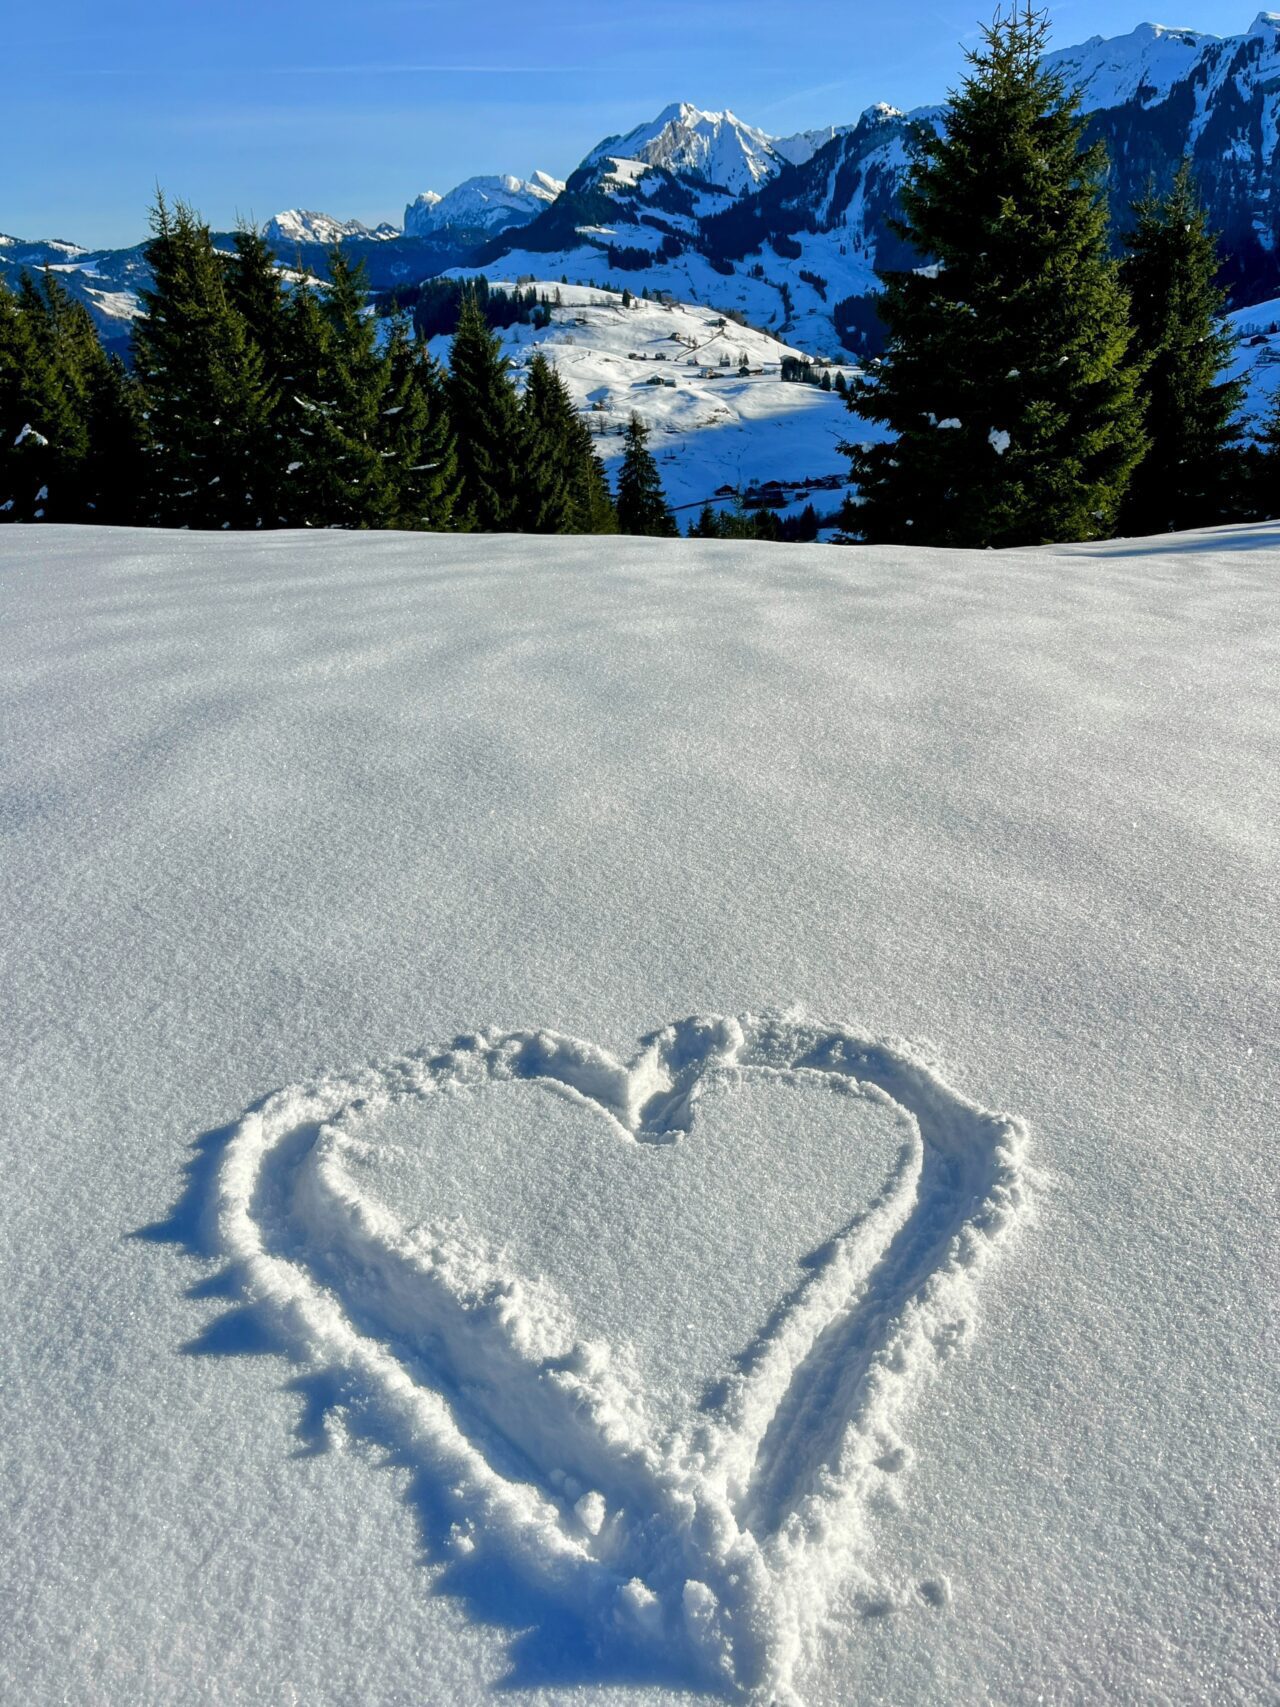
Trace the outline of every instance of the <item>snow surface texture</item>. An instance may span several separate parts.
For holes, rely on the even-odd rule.
[[[813,1702],[1260,1701],[1276,1694],[1272,1449],[1277,952],[1275,775],[1280,529],[1266,527],[1052,551],[974,554],[657,542],[9,529],[1,539],[6,1110],[0,1401],[8,1525],[0,1563],[0,1697],[27,1702],[454,1702],[674,1703],[717,1684]]]
[[[684,1021],[652,1037],[629,1069],[589,1044],[538,1030],[462,1039],[448,1052],[405,1059],[361,1077],[287,1090],[250,1110],[227,1144],[216,1191],[217,1234],[245,1300],[315,1376],[340,1379],[397,1442],[404,1457],[448,1499],[453,1543],[471,1568],[494,1553],[496,1570],[516,1570],[582,1622],[604,1665],[615,1646],[711,1687],[749,1689],[775,1701],[792,1700],[791,1677],[835,1587],[849,1578],[864,1544],[863,1506],[906,1458],[894,1425],[925,1369],[966,1333],[970,1280],[1021,1207],[1020,1127],[966,1103],[910,1052],[830,1028],[709,1017]],[[367,1153],[369,1127],[399,1102],[486,1079],[554,1087],[599,1112],[624,1142],[665,1146],[691,1133],[701,1092],[732,1070],[798,1089],[810,1078],[846,1098],[877,1098],[899,1112],[899,1153],[884,1189],[829,1240],[692,1426],[659,1434],[646,1395],[602,1343],[577,1339],[570,1307],[547,1284],[531,1287],[461,1226],[406,1228],[356,1184],[349,1161]]]

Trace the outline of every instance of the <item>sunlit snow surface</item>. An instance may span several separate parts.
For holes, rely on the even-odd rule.
[[[1276,777],[1280,529],[1265,527],[1056,551],[993,553],[323,534],[234,537],[10,528],[1,538],[6,1101],[0,1420],[7,1480],[0,1697],[25,1701],[478,1703],[514,1683],[517,1700],[659,1703],[717,1683],[815,1703],[1266,1699],[1277,1687],[1272,1518],[1277,942]]]
[[[876,439],[882,430],[855,419],[837,391],[780,378],[783,358],[804,359],[798,349],[756,328],[742,326],[713,309],[688,303],[650,301],[638,296],[624,309],[621,293],[538,278],[532,288],[553,303],[551,323],[544,327],[516,325],[500,334],[519,384],[535,351],[540,351],[554,364],[596,438],[596,448],[615,479],[627,423],[635,413],[651,431],[650,447],[682,533],[708,500],[722,510],[733,506],[729,491],[771,481],[781,486],[777,507],[794,513],[810,502],[821,517],[837,517],[844,497],[849,464],[837,447],[851,436]],[[431,340],[432,354],[446,360],[452,339],[444,335]],[[849,363],[829,371],[851,378],[857,370]]]

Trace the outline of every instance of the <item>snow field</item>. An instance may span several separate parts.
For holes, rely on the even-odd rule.
[[[520,249],[517,243],[494,267],[454,269],[455,276],[501,271],[509,277],[568,278],[569,282],[589,289],[597,284],[628,285],[637,296],[646,287],[652,294],[663,291],[688,307],[718,313],[734,308],[755,326],[772,327],[781,338],[786,315],[779,287],[769,276],[757,277],[750,269],[757,263],[751,256],[738,263],[731,274],[720,273],[703,254],[691,249],[668,260],[660,255],[661,234],[648,227],[620,223],[613,227],[579,228],[585,241],[572,248],[548,252]],[[862,295],[877,288],[874,267],[861,234],[846,228],[801,235],[802,255],[797,261],[785,263],[785,275],[792,295],[793,315],[785,333],[810,356],[844,357],[832,326],[830,305],[848,295]],[[650,249],[655,257],[648,267],[632,273],[608,263],[608,243]],[[826,298],[798,276],[802,268],[827,279]],[[769,261],[775,275],[782,264],[772,256]]]
[[[1245,379],[1247,390],[1241,414],[1249,433],[1260,436],[1274,410],[1280,386],[1280,300],[1268,300],[1249,308],[1236,311],[1226,317],[1238,340],[1234,357],[1224,377]]]
[[[585,540],[325,535],[224,536],[16,527],[0,540],[0,805],[9,899],[0,927],[6,1190],[0,1201],[0,1452],[6,1491],[0,1696],[25,1701],[480,1703],[512,1688],[527,1702],[667,1707],[707,1688],[808,1702],[1265,1701],[1279,1676],[1270,1503],[1275,1218],[1277,529],[1001,554]]]

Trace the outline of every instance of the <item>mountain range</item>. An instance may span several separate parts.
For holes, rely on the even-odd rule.
[[[443,195],[428,190],[409,200],[402,229],[295,209],[276,214],[265,229],[282,262],[323,273],[327,248],[339,242],[365,262],[373,288],[385,293],[445,271],[487,271],[492,277],[536,276],[624,286],[736,311],[805,349],[866,355],[877,348],[876,269],[919,263],[888,225],[907,163],[912,126],[938,124],[941,106],[904,113],[888,105],[872,106],[853,122],[776,138],[733,115],[677,102],[646,123],[598,144],[564,182],[544,172],[472,178]],[[1280,147],[1280,13],[1262,12],[1243,35],[1224,38],[1148,24],[1117,38],[1096,37],[1048,58],[1080,92],[1090,134],[1106,142],[1111,162],[1108,187],[1118,231],[1148,184],[1167,182],[1182,155],[1189,156],[1224,255],[1223,279],[1237,308],[1280,294]],[[0,236],[0,278],[49,265],[89,307],[106,341],[124,343],[147,273],[142,248],[89,252],[62,241],[34,242]]]

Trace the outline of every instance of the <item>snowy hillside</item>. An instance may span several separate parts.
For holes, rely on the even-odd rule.
[[[1049,54],[1046,63],[1060,71],[1071,85],[1081,88],[1087,107],[1110,109],[1137,99],[1147,106],[1166,97],[1174,85],[1188,77],[1207,48],[1219,45],[1216,37],[1191,30],[1146,23],[1123,35],[1109,39],[1096,35],[1084,43]]]
[[[545,252],[510,247],[497,261],[463,268],[458,272],[565,278],[576,284],[611,283],[620,291],[625,284],[636,294],[664,292],[695,307],[706,306],[718,312],[732,309],[809,355],[854,361],[833,330],[829,305],[837,294],[867,294],[877,285],[868,257],[818,237],[801,244],[801,260],[760,276],[746,266],[726,275],[704,255],[691,248],[669,258],[661,253],[661,234],[634,228],[605,226],[590,232],[593,242]],[[635,246],[647,252],[646,264],[641,269],[618,262],[608,251],[611,241],[618,247]],[[813,270],[821,282],[817,287],[798,277],[801,270]],[[787,284],[789,297],[783,297],[779,283]]]
[[[56,1703],[666,1707],[718,1698],[842,1707],[855,1703],[1265,1702],[1280,1688],[1271,1477],[1280,860],[1274,804],[1280,533],[1273,527],[1009,554],[346,533],[235,535],[8,527],[0,538],[5,1188],[0,1198],[0,1424],[7,1474],[0,1699]]]
[[[1228,316],[1228,322],[1237,339],[1236,357],[1228,371],[1229,378],[1242,377],[1248,387],[1243,415],[1248,432],[1258,435],[1266,425],[1280,395],[1280,299],[1273,299],[1236,312]]]
[[[811,501],[820,515],[840,509],[849,464],[836,448],[855,424],[838,393],[780,379],[782,358],[801,353],[758,331],[738,325],[711,308],[637,300],[624,310],[620,294],[535,280],[537,292],[563,299],[545,330],[517,324],[501,335],[519,381],[535,348],[551,359],[595,433],[606,468],[616,464],[622,453],[622,434],[633,411],[654,431],[651,445],[668,495],[684,528],[692,516],[684,512],[716,499],[721,507],[732,501],[723,489],[774,486],[770,503],[781,511],[795,511]],[[447,360],[449,338],[433,339],[433,354]]]
[[[138,290],[150,281],[150,274],[137,250],[95,253],[63,240],[28,241],[0,233],[0,282],[15,290],[24,275],[36,276],[46,268],[57,275],[61,284],[90,311],[100,337],[108,349],[123,350],[131,337],[132,323],[142,308]]]

